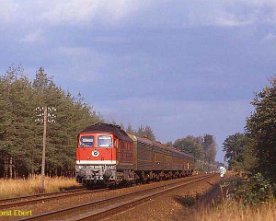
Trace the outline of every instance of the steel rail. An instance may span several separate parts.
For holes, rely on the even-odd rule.
[[[74,221],[81,220],[96,220],[100,219],[104,214],[105,218],[108,214],[112,215],[119,210],[121,211],[133,206],[138,204],[146,200],[177,188],[204,180],[212,176],[208,175],[203,175],[205,176],[195,177],[187,181],[188,180],[184,180],[148,189],[129,193],[113,197],[108,197],[91,201],[90,202],[67,208],[49,212],[44,213],[33,216],[20,219],[17,221],[38,220],[40,221],[45,220],[53,220]],[[104,203],[109,203],[112,204],[99,209],[91,208],[94,206],[98,206]],[[112,201],[115,201],[120,199],[120,203],[112,203]],[[127,200],[124,199],[129,197],[133,197],[131,199]],[[142,193],[142,196],[136,196]]]
[[[10,208],[14,207],[27,205],[39,202],[43,202],[53,200],[59,198],[59,199],[62,198],[70,197],[74,196],[99,192],[104,191],[108,190],[107,189],[89,190],[85,189],[81,188],[83,189],[77,190],[65,191],[48,193],[44,194],[40,194],[24,196],[15,198],[10,198],[2,200],[0,200],[0,209]]]
[[[177,185],[173,184],[172,185],[168,185],[165,189],[161,190],[155,189],[157,190],[152,193],[148,193],[144,195],[135,197],[131,199],[117,203],[118,204],[107,206],[106,208],[98,209],[100,210],[90,212],[86,214],[83,214],[80,218],[68,219],[65,221],[85,221],[98,220],[102,218],[106,218],[118,213],[119,212],[125,211],[135,206],[150,200],[155,197],[157,197],[168,192],[182,187],[191,184],[199,182],[206,179],[207,177],[202,178],[202,177],[194,180],[186,181],[185,183],[181,183]]]
[[[26,199],[35,197],[46,196],[52,195],[60,193],[74,192],[79,191],[85,189],[82,187],[80,188],[79,188],[71,190],[64,190],[56,192],[45,193],[33,194],[21,196],[16,197],[12,197],[8,198],[0,199],[0,204],[7,202],[8,202],[16,200]]]

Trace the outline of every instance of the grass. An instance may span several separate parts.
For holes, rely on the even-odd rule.
[[[222,185],[215,186],[210,190],[200,199],[196,202],[195,206],[192,211],[188,215],[186,212],[187,218],[184,220],[203,221],[276,221],[276,198],[271,197],[267,198],[267,201],[261,202],[257,201],[254,203],[246,203],[242,200],[248,199],[246,197],[251,197],[250,199],[254,200],[259,199],[258,197],[262,196],[261,199],[264,197],[264,192],[262,195],[258,192],[251,192],[250,196],[250,188],[246,189],[247,190],[247,194],[235,199],[233,195],[229,195],[230,183],[227,182]],[[258,180],[258,185],[262,185],[262,182]],[[249,184],[252,185],[252,183]]]
[[[33,176],[27,179],[0,179],[0,199],[26,195],[35,194],[39,193],[41,184],[41,177],[39,176]],[[79,185],[75,180],[74,178],[58,177],[45,177],[45,192],[56,192],[66,188],[71,188],[78,187]]]
[[[195,214],[193,220],[200,221],[253,221],[251,220],[258,221],[276,221],[276,201],[272,199],[272,201],[261,204],[257,206],[248,206],[246,207],[235,201],[224,202],[216,207],[211,208],[203,209],[199,212]]]

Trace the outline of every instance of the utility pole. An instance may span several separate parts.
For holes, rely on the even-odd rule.
[[[43,122],[43,146],[42,155],[41,172],[41,191],[44,192],[45,190],[45,160],[46,144],[47,129],[48,113],[48,107],[46,106],[44,107]]]
[[[35,116],[40,117],[36,119],[37,122],[41,122],[42,119],[43,123],[43,146],[42,153],[41,172],[41,183],[40,190],[41,192],[45,192],[45,158],[47,139],[47,123],[49,122],[54,123],[55,121],[56,115],[51,112],[56,112],[56,108],[53,108],[46,106],[42,107],[37,107],[36,109],[37,115]]]

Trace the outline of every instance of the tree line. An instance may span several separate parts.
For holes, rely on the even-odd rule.
[[[251,103],[254,107],[254,110],[247,119],[244,133],[236,133],[227,137],[223,144],[226,158],[230,169],[247,174],[252,175],[260,173],[267,179],[276,184],[276,106],[276,76],[271,78],[270,85],[262,89],[255,97]]]
[[[195,156],[196,170],[201,171],[213,171],[215,168],[216,170],[215,165],[218,164],[215,160],[216,154],[217,144],[216,144],[214,136],[210,134],[206,134],[203,136],[195,136],[189,135],[185,137],[178,139],[173,143],[171,143],[173,146],[180,150]]]
[[[75,98],[68,92],[66,92],[56,85],[47,75],[43,68],[39,68],[36,73],[35,79],[31,81],[24,75],[22,67],[10,67],[4,75],[0,79],[0,177],[8,177],[27,176],[30,174],[40,173],[41,167],[41,156],[42,144],[43,124],[38,118],[36,111],[36,107],[45,107],[43,106],[53,107],[57,110],[55,114],[56,118],[54,122],[48,124],[47,136],[46,171],[47,175],[70,175],[74,173],[76,137],[80,130],[89,125],[103,120],[101,116],[95,112],[93,108],[84,102],[80,94]]]
[[[25,177],[31,174],[40,174],[41,166],[43,127],[42,114],[38,113],[38,109],[46,106],[53,111],[54,119],[47,124],[46,172],[46,175],[53,176],[57,176],[61,175],[68,176],[74,175],[76,139],[77,134],[84,128],[92,124],[105,121],[102,116],[93,109],[93,107],[84,102],[82,95],[78,94],[76,98],[68,92],[57,86],[54,82],[47,74],[43,68],[39,68],[36,72],[35,78],[31,81],[24,75],[24,71],[22,67],[17,67],[11,66],[0,78],[0,177]],[[198,162],[212,163],[215,162],[216,146],[213,135],[207,134],[202,137],[187,136],[167,145],[173,145],[180,150],[194,155]],[[134,129],[130,124],[125,127],[121,123],[120,126],[129,133],[155,141],[156,137],[151,127],[141,125],[138,129]],[[114,120],[112,123],[117,124]]]

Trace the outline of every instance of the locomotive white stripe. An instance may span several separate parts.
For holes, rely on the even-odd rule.
[[[115,164],[118,162],[115,160],[76,160],[76,164],[78,165],[85,164],[91,164],[89,165],[99,164],[103,165],[104,164]]]

